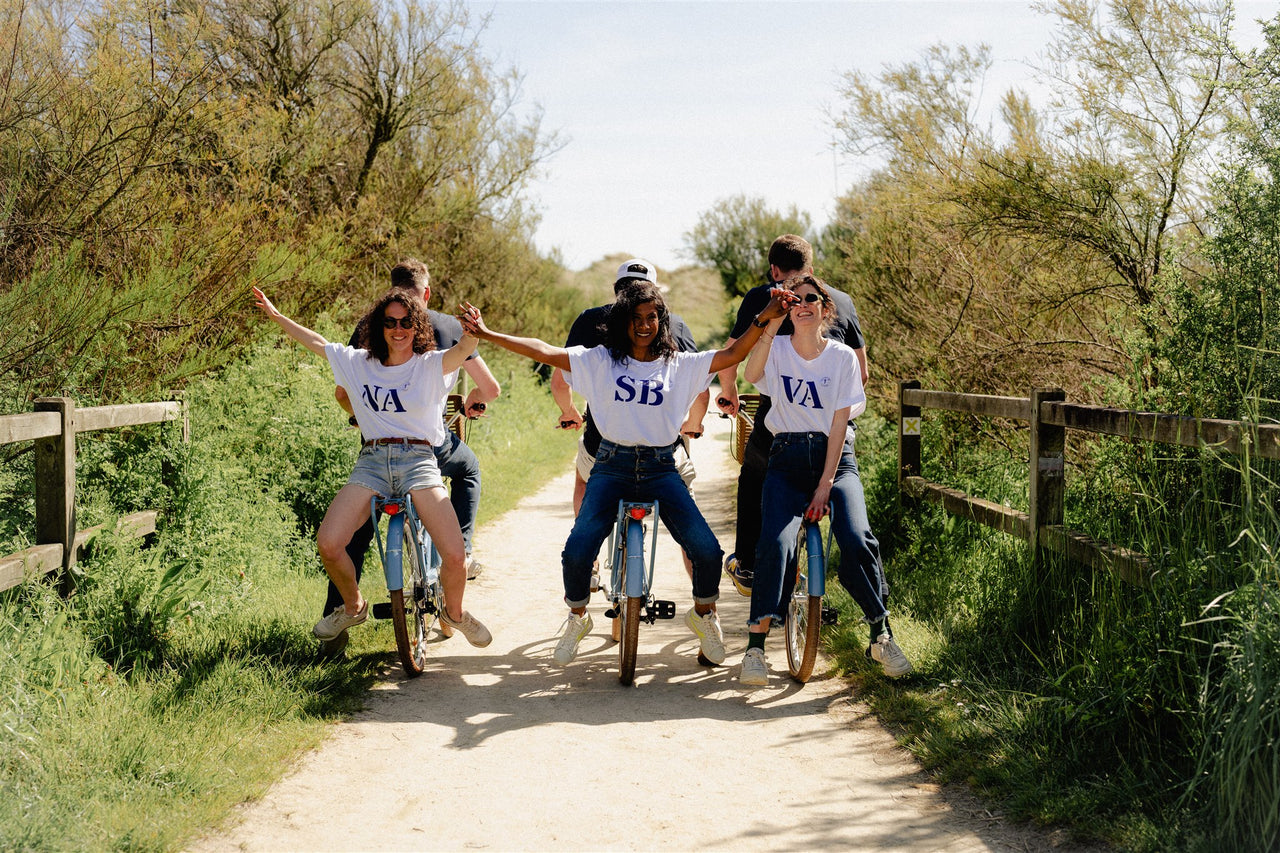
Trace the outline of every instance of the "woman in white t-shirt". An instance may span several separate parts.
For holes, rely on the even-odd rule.
[[[785,568],[796,559],[796,542],[802,519],[817,521],[830,512],[832,529],[840,549],[839,580],[861,608],[872,632],[868,656],[880,663],[888,675],[896,677],[911,672],[911,665],[894,640],[887,620],[887,591],[877,541],[869,525],[849,421],[863,412],[867,403],[857,358],[852,348],[823,336],[836,311],[828,286],[807,273],[781,282],[799,298],[789,311],[794,330],[792,336],[777,335],[782,319],[771,320],[746,364],[745,377],[773,399],[764,423],[774,435],[763,489],[761,530],[757,548],[749,621],[749,643],[738,680],[745,685],[767,685],[769,672],[763,645],[772,621],[784,619],[788,594],[783,592]]]
[[[662,521],[691,561],[694,605],[686,614],[685,623],[698,636],[702,654],[716,664],[724,661],[723,638],[716,614],[722,552],[717,540],[680,477],[673,457],[688,408],[717,372],[744,359],[770,319],[784,317],[789,294],[780,290],[745,335],[726,349],[693,353],[679,352],[670,334],[667,307],[655,284],[640,280],[621,288],[607,315],[606,346],[560,348],[534,338],[513,337],[488,330],[476,308],[467,303],[459,317],[467,333],[565,371],[571,387],[586,399],[603,438],[572,530],[561,555],[565,596],[570,612],[553,657],[563,666],[575,658],[580,641],[593,626],[588,610],[592,564],[615,519],[619,500],[657,500]]]
[[[346,391],[365,442],[349,480],[335,496],[316,535],[320,558],[344,601],[315,625],[312,632],[320,641],[336,638],[342,631],[366,621],[369,605],[361,594],[346,544],[369,516],[372,495],[387,497],[408,494],[442,558],[441,581],[447,605],[440,621],[462,632],[473,646],[487,646],[492,639],[487,629],[461,607],[466,583],[465,548],[459,523],[444,487],[433,448],[445,440],[443,413],[447,394],[456,381],[458,367],[475,351],[477,339],[466,335],[447,351],[438,351],[425,307],[406,290],[393,290],[382,297],[359,324],[366,336],[361,349],[332,342],[281,314],[260,289],[252,288],[258,307],[294,339],[329,361],[337,384]]]

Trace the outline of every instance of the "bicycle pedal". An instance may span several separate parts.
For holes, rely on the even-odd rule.
[[[381,620],[389,619],[392,617],[391,602],[374,603],[371,609],[373,618]]]
[[[616,607],[612,607],[604,612],[605,618],[612,619],[619,618],[621,614],[620,610]]]
[[[676,614],[675,602],[668,600],[654,600],[653,604],[647,608],[652,619],[674,619]]]
[[[838,624],[838,620],[839,612],[836,608],[825,605],[822,606],[821,625],[834,625]]]

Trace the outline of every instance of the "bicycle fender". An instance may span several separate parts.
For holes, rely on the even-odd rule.
[[[387,534],[385,559],[383,564],[387,588],[389,592],[403,589],[403,548],[405,515],[401,513],[389,517]]]
[[[816,524],[805,524],[806,536],[808,595],[822,597],[825,593],[825,555],[820,527]]]
[[[644,542],[644,525],[638,520],[628,520],[626,534],[626,592],[628,597],[639,598],[646,598],[646,574]]]

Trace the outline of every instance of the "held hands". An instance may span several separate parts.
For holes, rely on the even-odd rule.
[[[457,318],[461,324],[465,333],[470,336],[482,339],[491,334],[490,330],[484,325],[480,310],[469,303],[464,302],[459,305],[459,311]]]
[[[800,302],[799,296],[789,290],[778,286],[770,289],[771,298],[769,303],[757,316],[763,320],[777,320],[785,317],[791,308]]]

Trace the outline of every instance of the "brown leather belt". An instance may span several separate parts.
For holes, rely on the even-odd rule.
[[[363,446],[408,445],[421,445],[432,446],[432,442],[424,439],[417,439],[393,437],[385,438],[371,439],[363,442]]]

